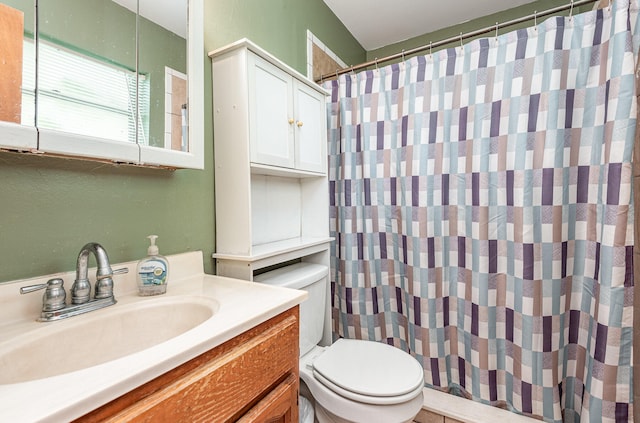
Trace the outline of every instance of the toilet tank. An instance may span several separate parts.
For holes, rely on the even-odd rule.
[[[304,355],[320,342],[322,337],[325,318],[328,275],[328,267],[320,264],[303,262],[284,267],[255,276],[253,281],[272,285],[308,291],[308,299],[300,304],[300,356]]]

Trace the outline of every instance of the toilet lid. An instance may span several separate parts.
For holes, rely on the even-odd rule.
[[[361,396],[386,398],[390,397],[413,396],[422,390],[424,383],[422,366],[412,356],[397,348],[378,342],[357,340],[339,339],[313,362],[314,373],[323,384],[335,392],[344,396],[357,398]],[[356,396],[348,395],[350,392]]]

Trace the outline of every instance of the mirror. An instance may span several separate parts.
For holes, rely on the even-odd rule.
[[[36,126],[40,129],[48,129],[92,137],[100,137],[115,141],[136,143],[136,14],[110,0],[47,0],[38,2],[38,90]]]
[[[139,93],[149,92],[149,100],[146,104],[141,120],[152,123],[147,125],[144,137],[139,137],[139,142],[143,145],[170,149],[178,151],[188,151],[188,135],[186,131],[187,107],[187,0],[162,0],[139,0],[139,70],[146,78],[140,80]],[[163,7],[158,7],[161,2]]]
[[[39,3],[25,7],[25,0],[0,0],[20,5],[33,15],[37,9],[37,53],[33,47],[33,66],[37,62],[37,85],[33,77],[31,87],[37,86],[31,113],[39,134],[37,148],[40,152],[173,167],[203,168],[203,102],[202,83],[204,63],[202,13],[204,0],[33,0]],[[23,109],[25,92],[30,90],[23,88]],[[201,83],[188,84],[188,79]],[[24,44],[28,44],[26,28]]]
[[[24,149],[35,149],[37,145],[36,134],[34,126],[35,122],[35,44],[34,40],[35,28],[35,0],[0,0],[0,128],[3,132],[0,142],[0,147]]]

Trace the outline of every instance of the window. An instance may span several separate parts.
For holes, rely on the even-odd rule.
[[[149,82],[145,75],[138,75],[140,108],[136,117],[136,72],[66,49],[39,39],[37,109],[36,126],[43,129],[51,129],[78,134],[146,145],[147,141],[148,125],[140,117],[149,106]],[[35,87],[23,86],[23,107],[33,107]],[[35,55],[34,41],[25,39],[25,55]],[[36,61],[29,57],[25,62],[24,76],[32,75],[36,70],[28,68],[27,64],[32,64]],[[22,116],[34,116],[27,113],[23,110]],[[34,77],[23,79],[32,82]],[[29,125],[33,122],[22,122]]]

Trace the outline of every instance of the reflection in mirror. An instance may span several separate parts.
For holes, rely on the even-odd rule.
[[[140,75],[145,75],[140,80],[139,93],[149,93],[147,98],[140,96],[140,115],[145,130],[143,136],[138,136],[138,142],[143,145],[187,152],[189,151],[187,124],[188,120],[187,109],[187,0],[139,0],[139,34],[138,38],[139,46],[138,70]],[[128,0],[114,0],[120,2]]]
[[[34,17],[35,5],[34,1],[20,0],[0,0],[0,121],[30,126],[34,126],[35,104],[35,68]]]
[[[81,135],[126,142],[136,142],[136,127],[139,122],[136,116],[136,80],[136,14],[110,0],[46,0],[38,3],[38,71],[37,126],[41,129],[49,129]]]

